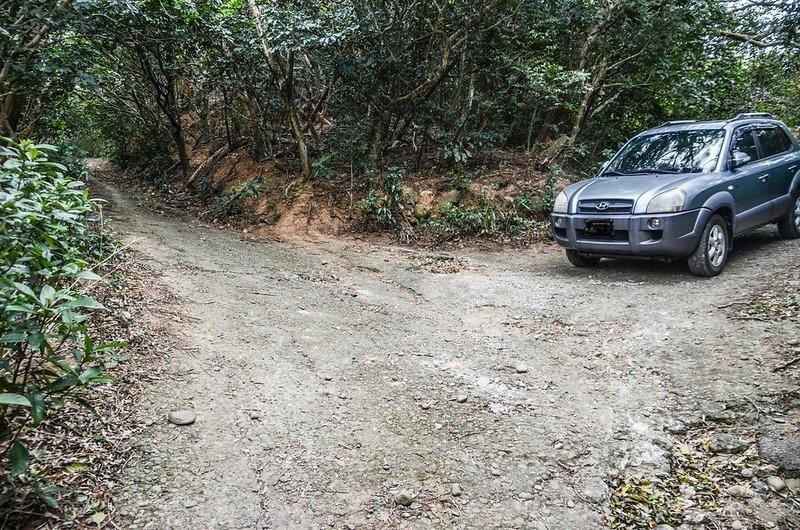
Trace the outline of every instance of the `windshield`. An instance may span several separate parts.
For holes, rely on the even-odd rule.
[[[725,134],[723,130],[684,130],[660,133],[636,138],[626,145],[611,162],[603,173],[605,175],[625,175],[651,173],[695,173],[712,171],[716,165]]]

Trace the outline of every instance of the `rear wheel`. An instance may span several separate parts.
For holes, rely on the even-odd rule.
[[[579,267],[591,267],[596,265],[600,262],[601,258],[597,257],[592,257],[583,255],[576,251],[577,250],[567,249],[566,254],[568,259],[574,266]]]
[[[728,258],[728,242],[729,234],[727,225],[722,217],[718,215],[713,215],[706,224],[697,248],[688,259],[689,268],[694,275],[705,277],[711,277],[719,275],[723,270]]]
[[[781,236],[786,239],[793,239],[800,238],[800,196],[794,198],[794,203],[789,214],[778,222],[778,228]]]

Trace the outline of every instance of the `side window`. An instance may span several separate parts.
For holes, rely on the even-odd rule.
[[[752,132],[747,131],[739,134],[732,147],[732,155],[743,155],[750,158],[749,162],[758,159],[758,152]]]
[[[765,158],[767,157],[782,153],[788,150],[791,144],[784,131],[776,127],[766,129],[761,129],[756,131],[756,135],[758,138]]]

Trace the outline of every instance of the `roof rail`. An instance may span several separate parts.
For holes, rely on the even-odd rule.
[[[730,121],[734,121],[738,120],[758,118],[772,119],[776,119],[771,113],[763,112],[751,112],[749,113],[741,113],[736,116]]]
[[[659,127],[663,127],[667,126],[685,124],[696,123],[699,121],[697,120],[672,120],[674,121],[669,121],[665,122],[658,126]]]

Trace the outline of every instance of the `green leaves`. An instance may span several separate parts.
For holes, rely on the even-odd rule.
[[[0,261],[4,264],[0,287],[0,391],[0,411],[4,416],[6,428],[0,429],[0,445],[7,449],[5,460],[0,463],[14,476],[23,475],[28,469],[32,458],[23,443],[27,432],[40,426],[55,409],[69,399],[93,410],[86,391],[90,386],[111,381],[104,373],[104,360],[118,344],[95,345],[89,334],[86,323],[92,311],[104,309],[102,304],[78,290],[87,281],[101,280],[100,276],[91,269],[90,264],[103,256],[102,234],[91,227],[99,204],[90,200],[82,185],[64,174],[66,166],[48,161],[47,155],[55,150],[53,146],[25,141],[17,143],[6,140],[1,154],[8,157],[0,171]],[[55,491],[45,488],[39,492],[43,503],[56,508]]]
[[[12,446],[9,452],[9,458],[11,465],[10,469],[12,476],[18,476],[26,472],[30,463],[30,456],[26,448],[20,443],[15,441]]]
[[[0,393],[0,405],[14,405],[27,407],[31,407],[31,402],[25,396],[17,394],[11,393]]]

